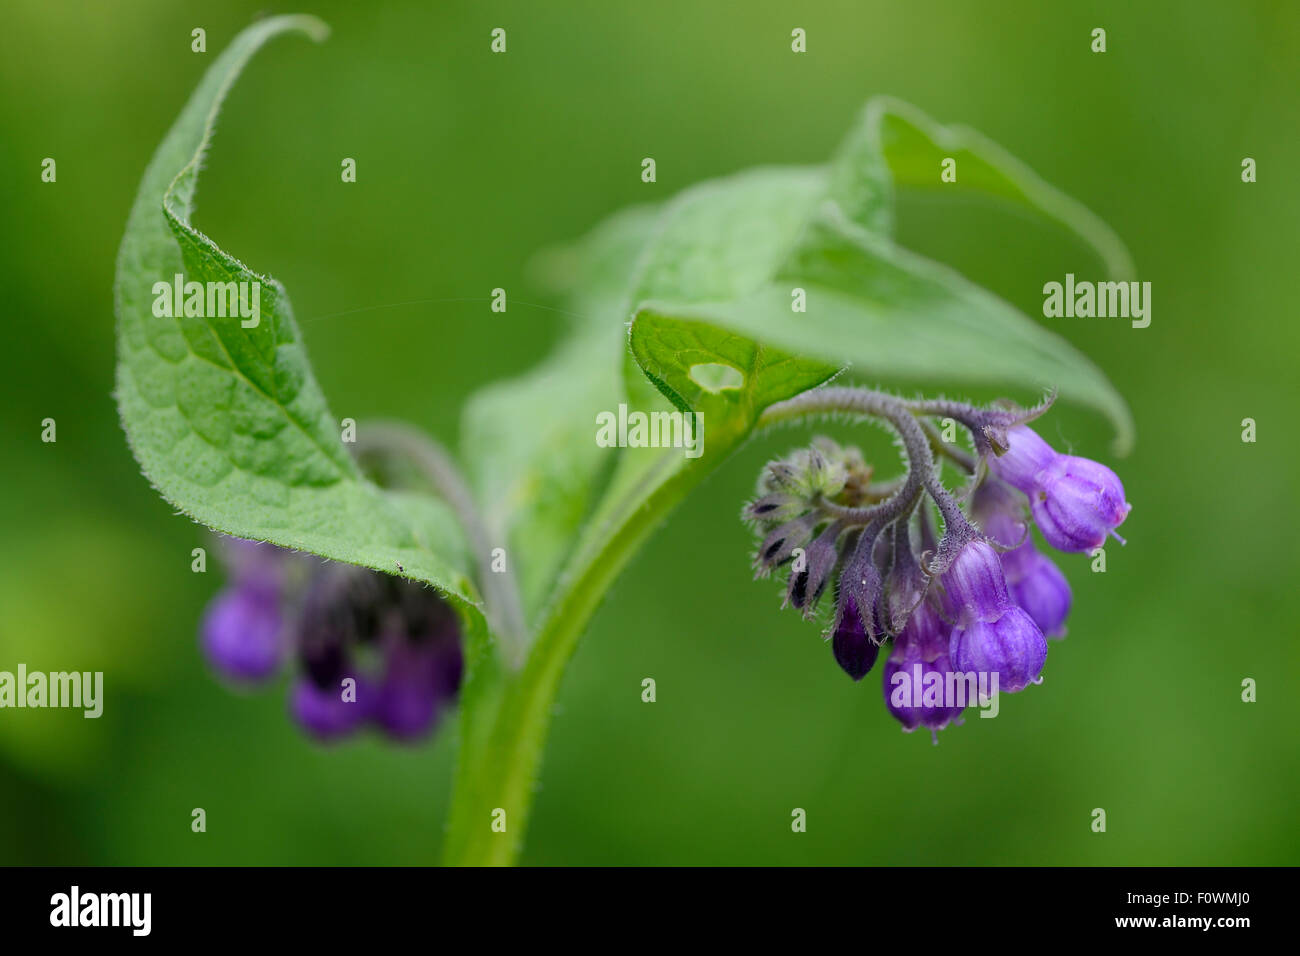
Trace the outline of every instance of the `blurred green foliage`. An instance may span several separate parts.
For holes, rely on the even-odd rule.
[[[883,708],[877,672],[855,686],[837,670],[814,628],[779,610],[775,586],[749,580],[749,538],[736,516],[762,462],[804,437],[785,431],[748,446],[677,512],[620,580],[580,648],[562,689],[524,861],[534,863],[1298,863],[1300,752],[1294,740],[1300,654],[1293,611],[1298,330],[1292,281],[1300,207],[1293,160],[1300,85],[1300,13],[1290,2],[1004,3],[775,3],[463,3],[315,4],[335,32],[323,47],[286,39],[252,65],[232,94],[200,188],[196,224],[288,287],[321,384],[338,415],[409,418],[454,446],[462,401],[477,386],[531,367],[557,337],[564,321],[528,283],[533,252],[583,232],[613,210],[754,164],[816,162],[828,155],[869,95],[885,91],[984,132],[1101,215],[1127,240],[1154,298],[1150,329],[1104,320],[1053,320],[1054,327],[1096,360],[1130,401],[1139,427],[1136,453],[1117,465],[1135,508],[1102,576],[1080,556],[1060,559],[1077,594],[1068,640],[1053,644],[1043,686],[1004,701],[1001,718],[944,731],[939,746],[901,732]],[[0,501],[0,668],[105,670],[105,716],[89,722],[77,711],[0,711],[0,863],[422,863],[437,860],[454,751],[450,726],[424,747],[394,749],[366,739],[327,751],[303,740],[285,719],[282,688],[247,696],[220,687],[198,657],[194,626],[220,575],[190,573],[190,550],[209,541],[147,487],[127,450],[112,401],[114,254],[143,167],[214,53],[263,8],[260,3],[13,1],[0,42],[0,179],[5,185],[3,277],[10,347],[0,398],[6,441]],[[900,238],[1040,316],[1043,282],[1098,268],[1058,232],[1001,208],[904,197]],[[1063,405],[1043,425],[1053,442],[1105,460],[1109,433],[1100,419]],[[835,429],[889,469],[894,453],[879,431]],[[488,311],[491,288],[512,289],[508,314]],[[489,30],[507,28],[509,53],[489,55]],[[358,159],[358,183],[339,183],[342,157]],[[790,53],[792,27],[807,29],[808,54]],[[808,810],[808,833],[790,833],[791,808]],[[208,30],[207,56],[189,51],[195,26]],[[1108,30],[1108,53],[1089,52],[1094,26]],[[190,832],[191,808],[207,809],[208,833]],[[658,183],[640,182],[643,156],[657,159]],[[1240,182],[1244,156],[1258,160],[1259,182]],[[1107,809],[1108,833],[1089,831],[1093,807]],[[644,676],[658,681],[658,703],[640,703]],[[57,184],[39,182],[45,156],[57,159]],[[1258,443],[1239,440],[1244,417],[1258,420]],[[1259,681],[1258,703],[1240,702],[1245,677]],[[57,419],[58,443],[39,441],[45,417]]]

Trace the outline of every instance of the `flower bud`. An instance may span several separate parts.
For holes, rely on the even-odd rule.
[[[807,544],[819,519],[816,514],[809,514],[785,523],[770,532],[761,544],[755,558],[755,566],[761,575],[791,559],[794,550]]]
[[[908,655],[927,662],[948,654],[951,625],[944,619],[929,600],[920,603],[895,641],[891,658],[901,661]]]
[[[423,737],[433,729],[444,706],[454,697],[459,684],[462,662],[459,646],[454,640],[440,641],[425,639],[413,645],[404,634],[397,633],[386,639],[385,671],[383,680],[377,689],[371,716],[391,738],[409,741]]]
[[[1039,484],[1030,494],[1031,512],[1044,537],[1053,547],[1066,552],[1089,552],[1102,545],[1107,537],[1124,521],[1132,506],[1126,502],[1122,483],[1111,469],[1090,459],[1062,455],[1039,475]]]
[[[847,596],[843,603],[843,614],[837,624],[832,641],[833,654],[840,667],[855,681],[859,680],[870,671],[878,656],[879,644],[868,633],[853,596]]]
[[[886,661],[883,670],[884,683],[883,692],[888,710],[903,726],[904,731],[910,733],[920,725],[934,732],[942,729],[961,715],[963,708],[955,705],[949,706],[943,702],[943,689],[949,684],[948,675],[953,669],[946,655],[941,655],[933,661],[926,662],[911,658],[897,661],[892,658]],[[929,692],[932,697],[938,690],[938,697],[930,702],[926,701],[927,688],[933,688]]]
[[[222,590],[210,603],[202,625],[202,646],[211,665],[223,675],[235,681],[255,683],[265,681],[275,674],[283,658],[282,625],[281,613],[276,598],[263,590],[235,587]]]
[[[1047,654],[1047,643],[1040,629],[1022,608],[1008,604],[1007,608],[993,620],[971,619],[955,627],[950,637],[948,658],[958,672],[997,673],[1000,691],[1017,692],[1030,683],[1037,683]]]
[[[805,548],[801,567],[791,569],[787,591],[787,604],[804,611],[807,617],[817,606],[839,558],[839,539],[843,532],[843,525],[834,522]]]
[[[1072,592],[1064,575],[1052,560],[1028,543],[1022,547],[1003,555],[1003,562],[1007,575],[1008,587],[1012,600],[1027,612],[1047,638],[1063,637],[1065,633],[1064,625],[1072,604]]]
[[[1125,519],[1131,507],[1126,501],[1122,483],[1110,468],[1089,459],[1057,453],[1030,428],[1019,424],[1008,431],[1008,449],[1002,456],[989,456],[989,469],[1002,480],[1024,492],[1029,498],[1034,519],[1050,545],[1066,552],[1087,552],[1099,547]]]
[[[864,634],[878,643],[880,636],[886,632],[882,616],[883,577],[874,557],[880,537],[880,527],[868,526],[859,533],[856,539],[850,538],[846,544],[851,550],[844,562],[838,581],[835,626],[840,629],[847,622],[857,622],[851,627],[860,627]]]
[[[908,733],[921,725],[936,733],[959,716],[963,708],[946,702],[943,695],[949,684],[947,676],[953,669],[948,657],[949,627],[928,601],[917,606],[902,631],[895,640],[894,647],[883,669],[884,684],[883,691],[887,708]]]
[[[1036,487],[1039,473],[1053,463],[1058,456],[1057,452],[1034,431],[1026,425],[1018,425],[1006,430],[1007,449],[1003,454],[988,456],[989,470],[1001,480],[1029,495]]]
[[[411,678],[398,676],[388,678],[380,685],[373,716],[376,721],[392,739],[411,741],[424,737],[434,726],[439,710],[440,699],[432,687]]]
[[[952,614],[961,622],[969,620],[989,621],[996,620],[1011,605],[1001,561],[996,551],[984,541],[975,540],[966,542],[942,577]]]
[[[742,519],[752,522],[781,523],[794,519],[808,510],[805,500],[792,494],[775,492],[760,497],[747,505],[742,513]]]
[[[903,518],[892,525],[888,537],[892,553],[887,557],[889,570],[885,582],[888,633],[896,635],[901,633],[913,613],[919,606],[930,588],[930,580],[921,569],[912,550],[907,518]]]
[[[807,486],[810,496],[832,498],[839,494],[844,488],[848,475],[839,447],[832,442],[815,443],[807,452]]]
[[[355,677],[355,699],[345,700],[342,681],[330,688],[320,688],[306,676],[296,681],[290,696],[290,709],[293,717],[308,733],[320,740],[334,740],[353,732],[368,716],[374,697],[373,691],[363,679]]]

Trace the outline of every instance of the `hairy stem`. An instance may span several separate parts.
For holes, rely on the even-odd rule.
[[[813,389],[767,408],[759,419],[759,427],[815,414],[842,413],[871,417],[889,423],[900,436],[908,462],[908,479],[891,500],[909,498],[922,486],[935,501],[945,522],[945,531],[963,537],[976,534],[955,499],[939,479],[931,444],[915,414],[946,414],[959,408],[972,409],[959,403],[936,402],[936,410],[930,410],[927,402],[908,402],[882,392],[856,387],[833,386]]]
[[[894,497],[909,496],[935,472],[934,458],[927,437],[905,402],[882,392],[850,387],[832,386],[810,390],[783,402],[768,407],[759,418],[759,427],[817,414],[844,413],[875,418],[891,425],[902,441],[908,465],[907,479]]]
[[[927,436],[935,453],[945,457],[958,467],[970,474],[974,473],[977,462],[976,458],[964,450],[944,440],[936,427],[927,419],[921,418],[920,423]]]
[[[496,572],[491,568],[493,544],[473,496],[453,459],[443,447],[416,428],[399,423],[364,423],[357,431],[357,452],[359,456],[391,456],[403,459],[415,466],[432,488],[454,511],[474,553],[478,568],[478,584],[484,596],[487,616],[494,632],[502,638],[510,665],[516,668],[521,665],[526,651],[526,634],[521,602],[513,576],[507,572]]]
[[[869,506],[855,507],[841,505],[819,495],[815,500],[815,505],[823,515],[835,519],[848,527],[861,527],[879,521],[887,521],[902,514],[906,507],[910,495],[914,499],[919,487],[919,482],[912,484],[904,483],[898,487],[885,499]]]
[[[666,514],[709,472],[698,461],[665,475],[658,469],[645,480],[656,487],[645,499],[632,492],[609,519],[610,529],[600,546],[575,555],[561,600],[548,609],[522,672],[508,676],[476,747],[463,746],[455,783],[444,861],[451,865],[509,865],[517,859],[529,817],[538,769],[562,673],[589,621],[618,574]],[[507,832],[495,832],[490,826],[493,812],[499,808],[506,812]],[[663,466],[672,467],[671,457],[663,458]]]

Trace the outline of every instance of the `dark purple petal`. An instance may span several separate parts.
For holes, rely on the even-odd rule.
[[[835,625],[837,629],[859,627],[868,637],[879,638],[885,631],[881,610],[883,591],[883,578],[872,557],[881,531],[878,525],[869,525],[859,535],[842,567],[838,581]]]
[[[290,696],[290,709],[295,720],[310,734],[320,740],[334,740],[351,733],[365,720],[374,700],[374,692],[364,679],[354,676],[355,688],[346,690],[341,679],[336,687],[322,689],[306,677],[297,679]]]
[[[859,680],[869,672],[876,661],[879,651],[879,645],[867,635],[853,598],[846,598],[843,616],[833,635],[832,646],[834,657],[841,668],[855,681]]]
[[[452,701],[457,697],[463,676],[463,654],[458,640],[440,643],[434,653],[434,686],[440,697],[446,701]]]
[[[350,566],[335,564],[323,564],[314,570],[297,617],[294,640],[298,656],[304,670],[321,687],[335,686],[342,676],[356,648],[371,639],[386,606],[392,599],[383,576]]]
[[[448,642],[428,639],[413,642],[401,634],[390,634],[385,639],[385,671],[383,680],[377,690],[372,716],[391,738],[407,741],[423,738],[434,728],[443,706],[452,696],[448,691],[451,677],[459,678],[460,656],[448,654]]]
[[[380,685],[373,718],[391,738],[406,741],[412,741],[426,736],[434,727],[440,710],[440,697],[436,688],[427,683],[400,678],[386,680]]]
[[[318,687],[326,688],[335,686],[348,670],[350,663],[348,655],[340,643],[312,642],[305,642],[300,650],[299,659],[304,672]]]

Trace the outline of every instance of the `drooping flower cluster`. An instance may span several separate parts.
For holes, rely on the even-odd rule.
[[[453,609],[432,589],[401,578],[292,553],[270,545],[236,539],[224,539],[223,552],[231,580],[211,602],[202,622],[201,642],[209,662],[224,678],[242,685],[270,682],[291,660],[296,669],[288,704],[293,717],[310,735],[323,740],[338,739],[370,723],[392,739],[413,740],[429,734],[458,693],[462,669],[459,622]]]
[[[864,389],[827,386],[768,409],[770,423],[828,411],[873,418],[890,425],[901,441],[909,469],[901,479],[877,483],[860,453],[823,438],[764,468],[756,497],[742,514],[762,535],[754,563],[759,577],[787,567],[785,603],[812,618],[824,593],[835,596],[827,630],[836,662],[856,681],[874,666],[884,644],[891,644],[883,670],[886,706],[908,732],[922,726],[935,732],[958,719],[965,707],[1040,682],[1049,637],[1063,637],[1072,594],[1063,573],[1033,543],[1026,507],[1049,544],[1066,552],[1095,550],[1124,520],[1130,508],[1115,472],[1096,462],[1056,452],[1024,423],[1046,409],[980,408],[950,401],[907,401]],[[936,450],[971,474],[966,511],[940,479]],[[930,417],[952,418],[970,430],[975,456],[943,441]],[[943,534],[935,537],[935,511],[943,522]]]

